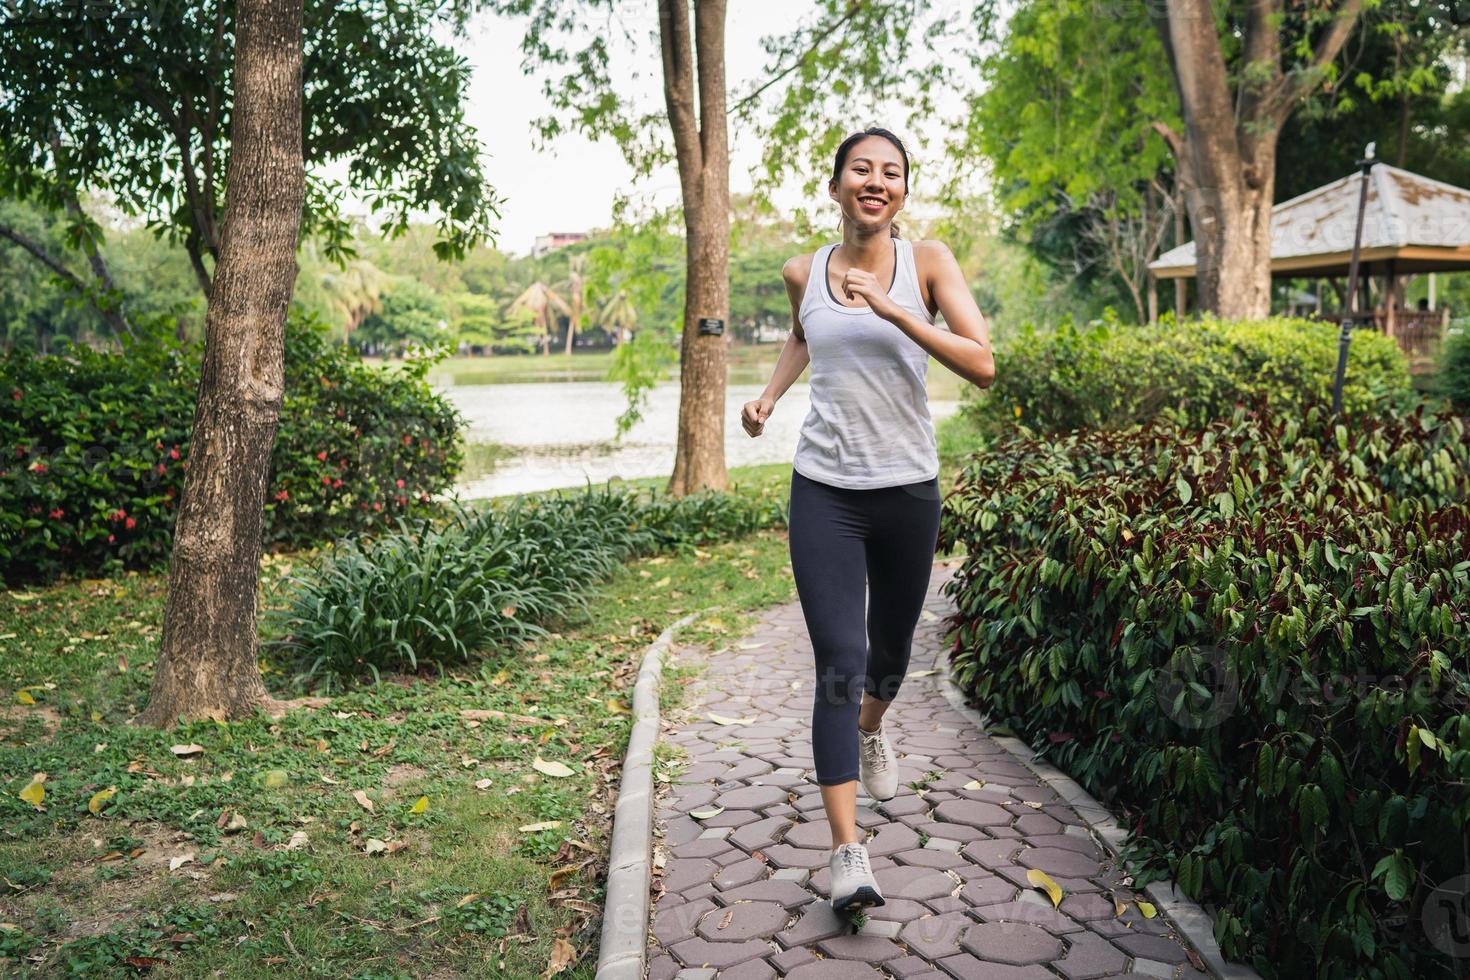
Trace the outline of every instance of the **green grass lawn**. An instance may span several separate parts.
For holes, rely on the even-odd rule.
[[[703,611],[679,641],[722,645],[748,630],[752,611],[794,598],[784,535],[770,532],[735,542],[625,565],[590,601],[587,612],[552,625],[555,632],[528,649],[491,654],[448,675],[395,676],[317,707],[226,725],[205,722],[162,733],[127,725],[147,698],[167,585],[161,572],[0,593],[5,708],[0,723],[0,974],[27,976],[123,976],[142,969],[161,977],[539,975],[560,951],[580,958],[563,976],[592,977],[611,815],[629,724],[629,701],[642,650],[665,625],[686,612]],[[262,605],[279,603],[278,580],[307,555],[268,557],[263,574]],[[278,697],[292,697],[284,666],[265,659],[266,680]],[[40,808],[19,797],[37,772],[46,774]],[[667,708],[679,702],[682,677],[672,668],[663,689]],[[536,759],[568,767],[570,776],[537,771]]]

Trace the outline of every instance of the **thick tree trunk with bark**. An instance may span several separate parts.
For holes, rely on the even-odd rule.
[[[681,389],[676,456],[668,491],[676,496],[700,489],[724,490],[727,484],[724,444],[726,381],[725,335],[700,335],[699,322],[702,317],[728,321],[729,164],[724,55],[726,0],[695,0],[694,40],[691,44],[688,0],[659,0],[660,26],[666,104],[674,139],[680,177],[686,233],[686,293],[681,351]],[[697,69],[698,117],[695,111]]]
[[[166,727],[180,720],[241,718],[270,703],[257,663],[257,587],[264,499],[271,452],[283,396],[283,330],[297,269],[295,256],[304,200],[302,121],[303,0],[240,0],[237,10],[235,101],[226,185],[228,192],[218,264],[209,292],[205,351],[184,489],[177,518],[161,647],[149,701],[138,723]]]
[[[1281,66],[1283,0],[1247,0],[1242,57],[1245,64],[1237,92],[1232,93],[1211,0],[1166,0],[1165,9],[1151,7],[1152,19],[1165,48],[1178,92],[1186,131],[1181,136],[1156,123],[1179,164],[1196,251],[1198,307],[1226,317],[1260,317],[1270,313],[1270,224],[1273,201],[1277,143],[1282,125],[1307,93],[1321,82],[1358,20],[1363,0],[1336,0],[1332,21],[1321,32],[1303,69],[1286,75]]]

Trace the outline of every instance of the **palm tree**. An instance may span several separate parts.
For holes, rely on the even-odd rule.
[[[383,290],[387,276],[367,259],[354,259],[341,270],[323,273],[321,285],[329,304],[341,319],[344,328],[342,341],[345,346],[351,333],[370,315],[381,311]]]
[[[586,258],[584,254],[569,255],[569,266],[567,278],[557,285],[564,288],[570,300],[569,321],[565,352],[571,355],[574,336],[581,324],[585,309],[586,289],[584,270]]]
[[[551,340],[555,332],[556,312],[570,314],[570,308],[563,298],[544,283],[537,280],[512,301],[508,311],[513,314],[522,310],[530,312],[537,323],[541,326],[543,334],[543,353],[548,355]]]
[[[638,313],[626,290],[620,287],[604,303],[598,313],[598,320],[603,329],[613,332],[615,346],[626,341],[638,324]]]

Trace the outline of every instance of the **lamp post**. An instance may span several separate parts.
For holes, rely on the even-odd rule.
[[[1376,142],[1371,142],[1366,145],[1364,158],[1356,162],[1361,174],[1360,193],[1357,211],[1355,234],[1350,263],[1348,289],[1348,303],[1341,320],[1338,358],[1333,389],[1332,410],[1335,416],[1341,413],[1343,389],[1349,348],[1358,296],[1358,275],[1361,239],[1370,171],[1376,162],[1375,155]]]

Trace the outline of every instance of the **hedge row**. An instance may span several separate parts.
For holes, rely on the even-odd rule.
[[[1267,401],[1284,412],[1329,399],[1338,356],[1338,327],[1324,322],[1283,318],[1234,322],[1208,318],[1179,323],[1167,315],[1154,325],[1124,326],[1110,315],[1100,322],[1076,327],[1068,317],[1053,332],[1041,333],[1029,327],[997,353],[997,380],[989,392],[964,406],[977,422],[992,428],[1017,421],[1035,431],[1057,432],[1086,427],[1121,428],[1159,417],[1198,427],[1230,416],[1237,404],[1256,405]],[[1393,340],[1372,331],[1361,330],[1352,335],[1343,407],[1350,416],[1366,415],[1403,403],[1412,391],[1406,362]]]
[[[749,494],[703,492],[676,498],[656,493],[646,498],[629,489],[610,484],[578,492],[516,498],[504,505],[457,513],[445,524],[400,521],[395,533],[345,541],[289,581],[289,601],[270,621],[276,647],[296,662],[301,678],[328,689],[387,670],[411,671],[470,660],[475,654],[503,652],[545,632],[541,623],[570,617],[583,608],[585,589],[631,557],[737,537],[785,523],[785,500],[771,492]]]
[[[58,356],[38,357],[20,349],[0,357],[0,580],[6,583],[53,578],[59,574],[153,565],[167,559],[178,498],[182,491],[200,367],[199,351],[138,344],[122,355],[75,347]],[[456,411],[426,385],[421,374],[384,372],[362,365],[355,355],[331,344],[315,323],[295,318],[287,325],[286,390],[271,466],[264,525],[265,543],[304,544],[383,524],[390,516],[423,510],[435,495],[452,486],[461,462]]]
[[[1464,929],[1463,896],[1470,762],[1470,444],[1462,420],[1422,413],[1337,425],[1321,407],[1304,414],[1235,415],[1199,431],[1161,422],[1124,431],[1090,430],[1050,439],[1015,432],[969,462],[945,507],[940,545],[969,555],[949,590],[958,604],[952,669],[994,721],[1006,724],[1125,816],[1148,869],[1172,876],[1187,894],[1216,908],[1215,934],[1228,958],[1249,961],[1264,977],[1393,978],[1455,975],[1449,952],[1466,955],[1444,926]]]

